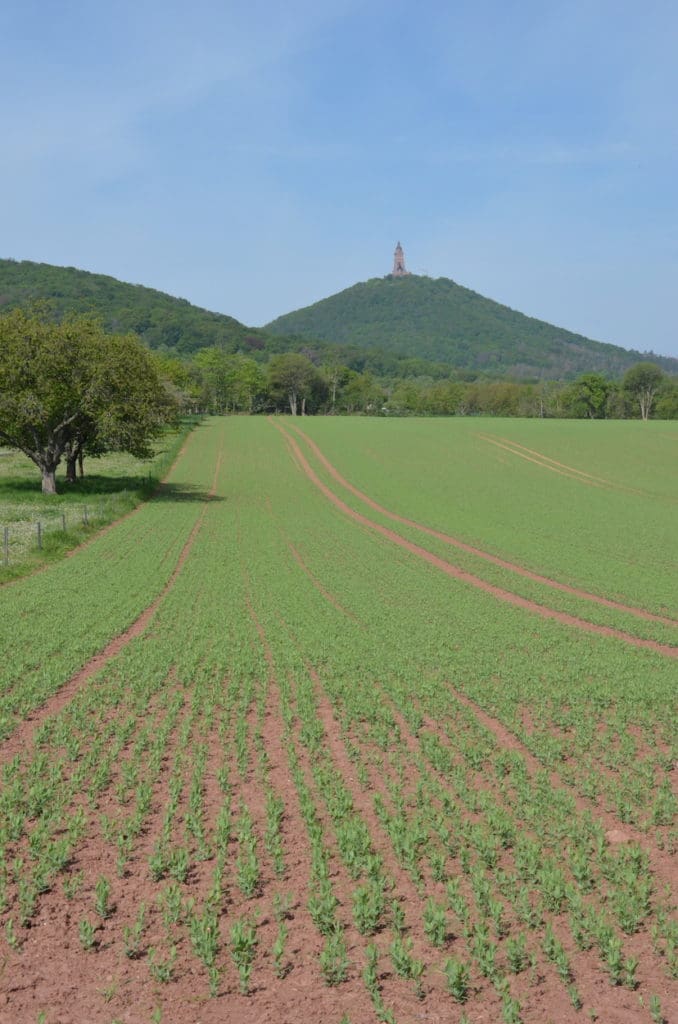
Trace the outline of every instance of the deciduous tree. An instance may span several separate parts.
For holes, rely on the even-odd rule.
[[[659,366],[650,362],[641,362],[630,368],[623,377],[623,388],[633,400],[638,403],[642,419],[646,421],[650,415],[657,392],[664,379],[665,375]]]
[[[38,313],[15,310],[0,319],[0,441],[27,454],[41,471],[43,494],[56,494],[56,470],[63,457],[69,456],[73,477],[76,460],[87,452],[96,455],[108,450],[124,450],[143,458],[151,455],[150,442],[173,416],[176,407],[161,382],[149,351],[134,336],[106,335],[98,322],[90,317],[74,317],[57,324]]]
[[[313,399],[317,404],[327,393],[327,385],[315,366],[305,356],[294,353],[285,353],[271,358],[269,365],[269,386],[273,396],[288,402],[292,415],[296,416],[300,411],[303,416],[307,410],[307,404]]]
[[[605,417],[607,399],[612,385],[602,374],[593,372],[581,375],[567,390],[564,396],[567,410],[575,417],[601,418]]]

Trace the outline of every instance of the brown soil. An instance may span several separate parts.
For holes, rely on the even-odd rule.
[[[309,464],[295,440],[278,423],[273,424],[285,437],[300,468],[317,488],[338,508],[346,515],[362,525],[368,527],[402,548],[409,551],[451,577],[480,589],[498,599],[544,618],[591,633],[621,640],[633,646],[648,649],[671,658],[678,658],[678,648],[654,641],[636,637],[621,630],[596,624],[569,614],[551,609],[503,589],[449,563],[425,549],[352,509],[323,483]]]
[[[46,1024],[149,1024],[158,1008],[165,1024],[338,1024],[345,1013],[352,1024],[371,1024],[377,1020],[362,978],[369,939],[358,934],[351,916],[351,893],[355,886],[339,858],[328,813],[312,776],[312,756],[302,741],[299,714],[287,729],[274,655],[247,586],[246,605],[253,624],[252,643],[261,642],[265,665],[244,709],[249,760],[243,777],[238,772],[235,744],[237,723],[222,704],[224,736],[189,691],[167,743],[159,776],[153,781],[150,811],[130,857],[124,879],[115,875],[116,848],[104,839],[100,815],[121,813],[115,793],[122,757],[96,807],[88,810],[88,831],[76,849],[70,872],[84,871],[84,889],[68,902],[59,887],[39,898],[38,912],[29,929],[18,929],[24,948],[17,953],[3,942],[0,957],[0,1024],[33,1024],[44,1011]],[[147,860],[159,836],[169,797],[170,770],[180,747],[181,725],[192,723],[182,766],[183,785],[172,840],[181,842],[184,814],[189,806],[193,744],[205,745],[207,753],[203,784],[205,828],[211,838],[220,806],[228,799],[235,820],[241,799],[247,803],[259,840],[261,883],[259,894],[247,901],[236,885],[236,830],[224,872],[218,963],[222,970],[218,998],[209,999],[206,972],[193,953],[187,927],[175,928],[177,959],[173,983],[161,984],[150,977],[147,947],[156,944],[161,958],[168,952],[162,915],[155,902],[159,886],[150,879]],[[417,1000],[412,983],[395,978],[387,950],[392,937],[388,928],[376,936],[383,999],[400,1024],[459,1024],[464,1010],[445,993],[443,975],[435,968],[449,955],[467,958],[462,938],[451,938],[449,947],[434,953],[423,933],[420,910],[428,892],[420,893],[398,861],[371,803],[374,790],[387,798],[387,778],[396,779],[394,767],[370,768],[373,791],[362,788],[321,678],[309,668],[327,754],[351,794],[356,811],[362,816],[401,896],[415,949],[430,965],[424,977],[425,999]],[[315,799],[330,853],[331,881],[341,901],[338,914],[344,925],[351,965],[347,981],[331,989],[322,980],[317,959],[323,945],[306,907],[311,866],[310,845],[288,757],[292,749]],[[524,1006],[520,1018],[527,1024],[564,1024],[586,1017],[573,1011],[553,969],[540,963],[538,970],[510,978],[511,989]],[[638,994],[611,986],[591,956],[572,954],[572,966],[587,1007],[595,1006],[601,1021],[620,1024],[649,1020],[647,1010],[639,1011]],[[246,914],[257,916],[258,946],[249,996],[240,995],[227,941],[232,921]],[[643,993],[658,992],[666,1017],[677,1004],[651,953],[646,933],[632,937],[625,952],[641,958],[638,973]],[[278,879],[263,843],[267,787],[284,798],[283,839],[286,875]],[[116,910],[97,930],[97,951],[83,952],[78,941],[78,922],[94,919],[94,882],[102,874],[109,878]],[[291,894],[286,977],[276,977],[271,948],[278,928],[271,911],[273,893]],[[475,978],[468,1015],[473,1024],[496,1024],[501,1018],[501,1002],[489,983]],[[123,951],[123,927],[131,925],[141,901],[149,908],[141,958],[128,960]],[[181,895],[194,898],[199,911],[211,881],[214,861],[195,862]],[[404,747],[414,760],[419,746],[401,717],[396,717]],[[228,766],[232,792],[223,795],[216,776],[221,765]],[[145,727],[159,728],[158,708],[151,699]],[[225,700],[231,697],[228,678],[221,682]],[[406,788],[414,786],[415,772],[408,773]]]
[[[604,597],[567,584],[562,583],[480,549],[461,540],[393,512],[379,504],[344,478],[329,461],[318,446],[297,426],[290,424],[291,428],[303,439],[314,454],[334,479],[370,507],[387,517],[435,538],[484,560],[536,582],[586,600],[650,621],[654,621],[671,626],[678,626],[678,620],[652,613],[643,609]]]

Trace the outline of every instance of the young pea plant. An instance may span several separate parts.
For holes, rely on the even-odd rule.
[[[282,979],[288,974],[291,969],[291,964],[285,960],[285,949],[288,936],[288,929],[284,919],[280,919],[278,925],[278,931],[272,949],[275,973],[277,978]]]
[[[98,915],[104,920],[110,917],[113,909],[110,902],[110,883],[104,876],[100,876],[95,885],[95,909]]]
[[[393,1012],[385,1007],[381,993],[378,970],[379,950],[373,942],[366,946],[366,962],[363,972],[363,981],[370,995],[375,1012],[378,1021],[388,1024],[396,1024]]]
[[[438,904],[432,897],[427,900],[424,910],[423,921],[424,930],[429,940],[435,947],[440,948],[444,946],[447,939],[448,929],[445,908],[442,904]]]
[[[444,967],[444,972],[446,977],[447,989],[450,994],[456,1001],[462,1004],[467,1001],[469,993],[469,970],[467,965],[462,961],[451,958],[446,960]]]
[[[347,953],[346,943],[342,929],[338,926],[326,937],[325,944],[319,958],[321,972],[327,985],[334,986],[346,980],[350,964]]]
[[[267,821],[265,837],[265,846],[273,861],[275,873],[279,877],[283,877],[285,873],[285,866],[281,831],[281,827],[284,815],[284,801],[272,791],[268,791],[266,802],[266,815]]]
[[[21,943],[14,929],[14,923],[12,918],[8,918],[5,925],[5,937],[8,944],[15,952],[19,952],[21,949]]]
[[[240,991],[247,996],[249,992],[249,984],[258,942],[255,925],[249,920],[244,918],[236,921],[230,931],[231,955],[238,972],[240,983]]]
[[[650,1005],[649,1003],[650,1014],[652,1018],[653,1024],[666,1024],[666,1020],[663,1014],[659,997],[654,993],[650,998]]]
[[[395,973],[401,977],[415,982],[415,988],[418,998],[423,998],[422,980],[425,968],[423,961],[415,959],[412,955],[412,939],[403,940],[400,935],[396,935],[389,948],[389,952]]]
[[[84,919],[79,922],[78,931],[79,940],[82,947],[85,951],[90,951],[94,949],[96,945],[95,928],[89,920]]]
[[[370,881],[365,885],[358,887],[353,894],[353,916],[358,931],[363,935],[371,935],[378,931],[385,908],[385,899],[381,885],[375,881]]]
[[[218,994],[219,978],[219,972],[216,966],[216,959],[220,944],[218,918],[216,912],[208,907],[201,915],[193,914],[189,921],[189,929],[193,950],[208,970],[210,989],[210,994],[213,998]]]
[[[125,956],[131,959],[137,959],[141,954],[141,943],[145,926],[146,918],[146,905],[142,902],[133,925],[132,926],[126,925],[123,929],[123,939]]]
[[[159,959],[158,952],[155,947],[150,947],[148,951],[148,958],[149,970],[153,979],[158,982],[165,984],[169,983],[173,978],[174,968],[177,956],[177,950],[176,946],[172,946],[166,959],[163,960]]]

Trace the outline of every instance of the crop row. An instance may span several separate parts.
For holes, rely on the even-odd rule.
[[[665,710],[675,681],[675,664],[661,655],[530,617],[448,577],[343,515],[298,471],[279,433],[264,421],[239,418],[206,426],[190,467],[177,467],[201,499],[151,505],[62,567],[64,578],[120,531],[120,539],[147,536],[166,556],[166,570],[138,589],[135,613],[161,591],[193,526],[199,523],[185,560],[146,626],[58,708],[48,699],[84,660],[82,634],[64,634],[52,684],[31,697],[31,740],[0,762],[0,915],[13,979],[15,1015],[51,1018],[50,989],[44,965],[57,957],[65,975],[78,974],[77,998],[91,1020],[111,1022],[133,1009],[142,1020],[176,1004],[175,991],[199,1003],[201,1020],[223,1019],[223,1000],[235,1021],[274,1007],[282,1019],[304,989],[317,1019],[408,1021],[425,1012],[455,1021],[489,1015],[505,1021],[544,1021],[549,1013],[613,1016],[632,1004],[641,1021],[669,1014],[678,965],[678,933],[667,883],[675,831],[672,805],[661,801],[671,775]],[[636,817],[625,823],[607,781],[628,771]],[[517,736],[511,749],[477,716],[474,701]],[[100,613],[82,585],[71,611]],[[46,573],[13,587],[12,599],[24,601]],[[584,663],[594,684],[572,686],[572,666]],[[607,731],[621,738],[598,752],[593,738]],[[60,609],[45,608],[45,629],[59,628]],[[609,838],[609,822],[631,830],[621,843]],[[215,500],[206,500],[222,445]],[[618,725],[639,721],[628,741]],[[637,681],[648,681],[638,715]],[[18,676],[6,693],[22,693]]]

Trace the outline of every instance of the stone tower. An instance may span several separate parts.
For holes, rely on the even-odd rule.
[[[404,276],[408,276],[410,272],[406,270],[405,265],[404,253],[400,241],[398,241],[395,249],[392,276],[397,277]]]

